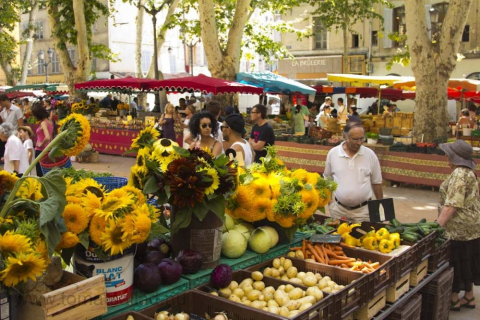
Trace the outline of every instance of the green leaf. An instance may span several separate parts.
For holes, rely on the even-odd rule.
[[[325,214],[326,212],[326,211],[325,207],[322,207],[318,209],[320,211]]]
[[[85,230],[85,231],[79,234],[78,237],[79,235],[80,244],[86,249],[90,248],[89,247],[89,240],[90,242],[89,234],[88,230]]]
[[[94,252],[98,258],[104,261],[105,263],[109,257],[107,253],[103,251],[103,248],[101,247],[96,247],[94,250]]]
[[[161,237],[163,235],[170,232],[170,230],[164,226],[159,223],[154,223],[156,224],[152,224],[151,230],[149,235],[152,239]]]
[[[73,255],[75,251],[75,247],[71,247],[73,248],[62,249],[61,256],[62,259],[66,265],[70,265],[71,263],[71,258]]]
[[[173,146],[173,148],[177,154],[178,154],[182,157],[187,157],[187,159],[190,155],[190,152],[188,150],[181,147]]]
[[[192,210],[195,215],[199,220],[199,221],[203,221],[204,217],[205,218],[209,211],[209,208],[205,205],[205,201],[201,203],[197,203]]]
[[[159,189],[158,186],[158,182],[155,176],[150,176],[146,182],[144,186],[143,193],[146,194],[152,194],[156,193]]]
[[[177,231],[181,228],[185,228],[189,226],[191,221],[192,216],[192,212],[190,210],[186,209],[182,209],[182,210],[174,212],[176,213],[171,213],[174,214],[174,221],[172,225],[172,233],[178,232]]]
[[[219,196],[213,199],[212,199],[206,203],[207,207],[220,218],[223,223],[225,222],[225,200],[223,196]]]
[[[285,234],[289,240],[291,242],[293,239],[297,229],[297,226],[293,226],[289,228],[282,228]]]

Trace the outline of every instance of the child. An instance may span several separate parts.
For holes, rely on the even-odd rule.
[[[18,130],[19,134],[19,138],[23,141],[23,145],[28,155],[29,164],[31,164],[34,159],[34,153],[35,155],[34,148],[32,139],[33,135],[33,132],[31,128],[27,126],[20,126]],[[36,168],[34,167],[32,171],[30,173],[31,176],[36,176]]]

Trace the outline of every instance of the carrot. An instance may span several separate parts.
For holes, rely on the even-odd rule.
[[[304,256],[306,256],[306,241],[304,238],[302,241],[302,251]]]
[[[304,248],[301,246],[299,247],[292,247],[288,250],[293,251],[301,250]]]
[[[333,246],[333,250],[338,251],[336,250],[341,251],[343,252],[343,250],[341,246],[335,246],[337,245]]]
[[[349,248],[353,248],[355,246],[351,246],[345,243],[340,243],[340,246]]]
[[[374,269],[375,269],[379,268],[380,264],[379,262],[374,262],[376,263],[371,263],[369,266]]]
[[[345,255],[343,251],[339,251],[335,250],[332,252],[335,253],[337,255],[344,256]]]
[[[328,254],[326,250],[325,246],[322,246],[324,254],[325,260],[326,263],[329,264],[329,259]]]
[[[316,251],[321,260],[317,262],[325,263],[325,258],[324,258],[322,250],[318,246],[314,246],[314,248]]]
[[[316,261],[320,262],[321,260],[321,259],[318,255],[318,254],[314,248],[313,248],[311,244],[307,244],[307,248],[311,251],[316,260]]]
[[[355,261],[354,259],[350,259],[350,261],[348,260],[330,260],[329,263],[331,265],[340,265],[345,264],[349,262],[353,262]]]

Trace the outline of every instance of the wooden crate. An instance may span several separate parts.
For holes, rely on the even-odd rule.
[[[397,114],[393,119],[393,127],[401,128],[402,126],[402,116],[401,116]]]
[[[386,297],[386,301],[392,303],[396,301],[404,294],[409,290],[411,273],[407,273],[406,275],[399,280],[392,286],[387,288]]]
[[[361,308],[354,312],[354,318],[357,320],[369,320],[373,318],[378,312],[386,306],[386,290],[384,290],[377,295],[365,306]]]
[[[395,127],[391,129],[393,130],[392,131],[391,134],[395,136],[400,136],[401,134],[401,129],[397,128],[399,127]]]
[[[427,275],[428,267],[428,259],[425,259],[422,263],[415,268],[414,268],[410,274],[410,284],[411,286],[415,286],[422,281],[425,276]]]
[[[106,289],[103,275],[99,275],[88,279],[64,270],[63,272],[62,283],[73,283],[66,286],[42,295],[40,302],[41,306],[36,305],[28,302],[21,308],[23,313],[22,319],[33,319],[38,320],[42,319],[51,320],[82,320],[90,319],[103,314],[107,312],[106,295]]]
[[[401,131],[401,136],[408,136],[411,130],[412,129],[403,128],[399,131]]]
[[[392,117],[387,117],[385,120],[385,128],[393,128],[394,126],[394,118]]]

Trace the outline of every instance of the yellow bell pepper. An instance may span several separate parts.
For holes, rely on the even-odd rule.
[[[397,248],[400,246],[401,241],[400,234],[398,233],[391,233],[390,236],[390,241],[392,241],[396,249]]]
[[[376,239],[379,241],[384,240],[382,239],[386,239],[388,240],[390,235],[389,231],[385,228],[380,228],[375,234]]]
[[[350,246],[351,246],[355,247],[357,243],[357,239],[350,235],[349,232],[345,232],[342,236],[342,241],[346,244]]]
[[[367,237],[363,239],[363,245],[365,249],[372,250],[377,250],[378,246],[378,243],[376,238],[374,237]]]
[[[359,239],[357,239],[356,244],[357,247],[361,247],[365,246],[363,244],[364,237],[363,237]]]
[[[384,239],[380,241],[379,247],[379,251],[383,253],[388,253],[392,251],[395,247],[393,242],[389,240],[385,239]]]
[[[351,229],[350,228],[348,224],[349,223],[344,223],[340,224],[340,225],[337,230],[338,234],[342,234],[342,235],[347,232],[350,232]]]

